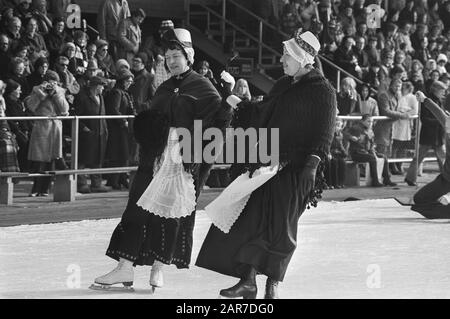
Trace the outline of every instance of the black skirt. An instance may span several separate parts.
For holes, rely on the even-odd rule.
[[[197,258],[196,265],[223,274],[239,278],[244,274],[247,265],[252,265],[258,272],[278,281],[283,281],[289,263],[297,245],[297,233],[298,221],[306,206],[306,198],[299,190],[299,173],[287,169],[281,171],[265,184],[253,192],[245,208],[227,235],[212,224]]]
[[[153,171],[152,167],[140,168],[137,172],[131,187],[127,206],[120,222],[113,232],[106,255],[116,260],[123,258],[134,262],[134,265],[153,265],[155,259],[166,264],[173,264],[180,268],[188,268],[190,263],[193,243],[193,232],[195,221],[195,212],[186,217],[171,219],[163,218],[148,212],[136,205],[137,202],[150,183],[153,177]],[[201,174],[194,174],[194,180],[198,197],[209,172],[210,166],[209,169],[203,169]]]

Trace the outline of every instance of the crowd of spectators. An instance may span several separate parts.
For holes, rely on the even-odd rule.
[[[157,87],[170,77],[164,65],[164,56],[160,41],[162,32],[175,27],[171,20],[162,21],[157,35],[143,35],[140,26],[146,17],[145,11],[139,8],[131,10],[126,0],[102,0],[97,16],[97,33],[89,33],[85,20],[79,28],[69,28],[67,24],[66,7],[73,2],[69,0],[0,0],[0,117],[58,116],[77,115],[134,115],[149,108],[150,101]],[[70,144],[71,122],[63,120],[0,120],[0,171],[19,171],[36,173],[67,168],[66,144]],[[108,120],[80,120],[79,131],[79,168],[115,167],[133,165],[137,163],[138,150],[132,134],[132,118]],[[112,189],[102,185],[102,179],[97,175],[92,175],[89,187],[86,176],[78,176],[78,191],[82,193],[103,192]],[[36,178],[30,196],[48,196],[51,179],[43,176]],[[113,174],[107,178],[107,186],[117,189],[129,187],[128,176],[124,174]]]
[[[418,113],[418,104],[413,95],[418,90],[423,91],[445,109],[450,111],[450,98],[448,89],[450,82],[450,0],[405,0],[393,1],[371,0],[266,0],[253,9],[274,17],[274,24],[281,30],[290,35],[299,28],[314,32],[322,42],[322,55],[345,71],[341,75],[340,84],[336,79],[336,70],[322,62],[323,73],[339,86],[338,101],[339,116],[353,115],[388,116],[392,121],[375,121],[373,129],[374,150],[378,157],[408,157],[406,150],[414,148],[415,122],[410,119]],[[418,155],[420,165],[428,150],[434,150],[441,168],[444,158],[444,131],[440,129],[432,115],[424,111],[421,115],[422,129],[420,133],[421,150]],[[351,142],[348,135],[353,122],[343,122],[344,146],[348,153]],[[416,185],[417,167],[411,165],[404,182],[412,186]],[[390,174],[403,174],[401,163],[390,164]],[[339,187],[343,181],[335,182],[329,179],[330,184]],[[378,5],[381,10],[373,12],[373,5]],[[356,157],[346,153],[347,158]],[[335,157],[332,161],[335,168],[336,159]],[[361,127],[361,121],[354,125]],[[271,11],[263,10],[272,7]],[[332,175],[340,175],[333,171]]]
[[[411,148],[416,129],[411,117],[417,114],[418,106],[413,93],[420,89],[443,107],[450,111],[450,98],[446,98],[450,81],[450,0],[404,0],[387,2],[378,0],[275,0],[237,1],[290,36],[299,28],[312,31],[321,39],[323,55],[347,72],[341,78],[337,97],[339,115],[365,115],[365,121],[358,122],[355,130],[349,120],[338,125],[329,164],[330,176],[336,176],[335,181],[329,180],[330,186],[343,187],[343,159],[355,157],[355,131],[372,141],[374,148],[364,146],[372,156],[370,164],[377,158],[404,157],[406,149]],[[67,0],[0,0],[0,116],[60,115],[134,115],[149,107],[152,96],[159,85],[170,77],[164,62],[164,56],[160,43],[161,33],[175,26],[171,20],[162,20],[158,33],[143,35],[140,26],[147,16],[141,8],[131,11],[126,0],[103,0],[97,15],[97,35],[89,36],[85,24],[80,29],[69,29],[66,24],[65,8],[73,1]],[[70,136],[70,121],[0,121],[0,170],[39,172],[55,168],[65,169],[64,135]],[[131,132],[132,119],[102,121],[85,120],[80,126],[80,141],[79,167],[123,166],[136,164],[138,151]],[[443,132],[431,114],[424,112],[420,115],[422,121],[420,163],[428,150],[434,150],[441,166],[443,150]],[[91,187],[83,176],[77,180],[79,192],[106,191],[97,176],[91,176]],[[249,85],[245,79],[238,79],[233,93],[248,101],[262,98],[251,95]],[[369,8],[374,3],[384,8],[378,28],[372,28]],[[117,189],[128,186],[127,175],[110,175],[107,185]],[[48,181],[37,178],[31,196],[48,195]],[[196,66],[196,70],[214,82],[215,78],[207,61],[201,61]],[[384,178],[385,184],[391,185],[389,174],[403,174],[400,163],[391,166]],[[410,185],[416,185],[416,169],[411,166],[405,180]],[[372,132],[371,117],[379,115],[389,117],[392,121],[376,121]],[[336,71],[331,72],[323,65],[324,74],[334,81]]]

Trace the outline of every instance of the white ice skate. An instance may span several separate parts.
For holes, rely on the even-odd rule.
[[[152,267],[150,277],[150,284],[152,288],[152,291],[155,292],[156,288],[160,288],[163,287],[164,283],[163,274],[163,270],[164,264],[158,261],[155,261]]]
[[[132,287],[134,278],[133,263],[124,259],[120,259],[120,261],[116,268],[107,274],[99,277],[95,279],[95,283],[88,288],[95,290],[116,291],[126,291],[133,292],[134,290]],[[122,284],[124,287],[116,286],[112,286],[118,284]]]

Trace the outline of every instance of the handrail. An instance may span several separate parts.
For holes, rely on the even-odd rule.
[[[100,35],[99,31],[90,25],[88,24],[85,26],[92,31],[98,36]]]
[[[224,18],[219,14],[212,9],[204,5],[200,4],[197,4],[201,7],[228,24],[248,37],[254,41],[259,43],[266,49],[270,51],[274,54],[278,56],[282,56],[282,54],[274,49],[265,44],[266,43],[261,42],[255,37],[240,27],[229,21],[228,19]]]
[[[122,119],[133,118],[136,116],[132,115],[95,115],[91,116],[47,116],[49,117],[43,116],[37,116],[15,117],[1,117],[0,120],[65,120],[86,119]]]
[[[16,117],[1,117],[0,120],[56,120],[64,120],[87,119],[120,119],[135,118],[135,115],[95,115],[93,116],[70,116],[62,117],[64,116],[48,117],[38,116]],[[363,117],[359,115],[348,115],[342,116],[338,115],[337,118],[344,120],[359,120]],[[372,119],[375,120],[392,120],[392,118],[385,116],[373,116]],[[419,118],[418,114],[410,117],[410,119],[415,119]]]
[[[290,35],[281,31],[277,28],[271,24],[267,22],[263,19],[246,8],[240,4],[239,4],[232,0],[223,0],[224,2],[228,1],[230,2],[240,9],[253,17],[261,22],[268,27],[278,32],[282,35],[288,38],[290,37]]]

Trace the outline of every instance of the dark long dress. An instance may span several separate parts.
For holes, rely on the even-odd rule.
[[[195,212],[186,217],[175,219],[166,219],[150,213],[135,204],[153,179],[153,163],[158,154],[151,151],[142,153],[138,171],[131,187],[128,204],[120,222],[113,234],[106,255],[117,260],[121,257],[133,261],[135,265],[152,265],[156,259],[166,264],[174,264],[179,268],[188,268],[190,263],[193,240],[193,231],[195,220]],[[203,120],[204,126],[223,128],[229,123],[230,112],[221,103],[220,95],[207,79],[192,71],[188,71],[179,79],[172,78],[165,82],[158,88],[152,101],[151,110],[158,110],[167,116],[171,127],[182,127],[191,129],[194,119]],[[189,165],[184,166],[193,173],[197,199],[208,176],[212,164]],[[189,101],[184,97],[190,95]],[[163,137],[167,139],[167,135]]]
[[[320,73],[314,70],[295,83],[288,77],[284,77],[276,83],[267,100],[258,104],[250,104],[237,110],[238,125],[256,127],[279,128],[280,140],[280,161],[284,168],[252,194],[246,206],[228,234],[224,233],[212,224],[200,251],[195,265],[227,275],[242,278],[247,265],[251,265],[259,272],[275,280],[282,281],[291,258],[297,245],[297,224],[299,218],[309,203],[314,205],[320,195],[322,177],[317,176],[315,189],[310,194],[302,194],[299,187],[300,175],[308,157],[313,154],[325,158],[328,153],[332,139],[336,112],[336,92]],[[247,114],[240,114],[241,110]]]

